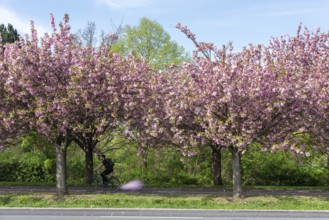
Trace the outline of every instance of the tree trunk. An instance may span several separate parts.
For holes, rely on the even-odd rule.
[[[61,144],[56,146],[56,183],[57,195],[60,196],[67,195],[68,193],[67,188],[67,184],[66,179],[67,181],[66,166],[66,159],[67,147],[65,144]]]
[[[148,155],[146,151],[148,150],[146,149],[145,148],[145,152],[142,154],[143,166],[146,171],[148,168],[148,158],[147,157]]]
[[[148,178],[148,148],[143,144],[139,144],[138,147],[138,151],[142,161],[142,165],[141,170],[143,178]]]
[[[91,146],[87,146],[85,153],[85,162],[86,168],[85,172],[86,182],[87,184],[91,184],[93,179],[93,147]]]
[[[94,163],[93,158],[93,153],[98,141],[94,136],[94,132],[90,132],[88,133],[83,133],[74,137],[74,141],[85,153],[85,179],[87,184],[91,184],[92,183],[93,175],[93,167]]]
[[[233,178],[233,197],[234,199],[243,197],[242,178],[241,156],[241,151],[238,149],[234,147],[229,147],[230,151],[232,154],[232,160]]]
[[[213,180],[213,184],[219,186],[219,185],[223,185],[221,174],[222,170],[221,161],[221,147],[220,147],[217,145],[213,145],[211,146],[212,152],[212,158],[213,158],[212,162]]]
[[[138,151],[141,157],[144,170],[147,170],[148,168],[148,150],[147,146],[144,145],[146,144],[139,144],[138,147]]]

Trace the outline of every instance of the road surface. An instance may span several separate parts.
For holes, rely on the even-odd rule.
[[[174,220],[275,220],[329,220],[329,211],[250,211],[234,210],[236,211],[224,210],[198,210],[157,209],[31,209],[0,209],[0,220],[105,220],[109,219],[114,220]]]

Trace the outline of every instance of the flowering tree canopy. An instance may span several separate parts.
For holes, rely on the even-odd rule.
[[[301,107],[302,117],[299,121],[303,121],[301,128],[298,132],[311,134],[313,138],[318,142],[314,149],[320,149],[320,147],[328,152],[328,149],[324,149],[328,140],[328,112],[329,70],[328,66],[329,54],[329,32],[322,32],[318,29],[314,33],[307,29],[306,27],[302,34],[300,26],[296,37],[283,37],[271,40],[270,50],[268,54],[273,59],[272,66],[278,73],[286,73],[286,81],[282,83],[290,84],[290,88],[285,93],[295,90],[295,96],[304,103]],[[277,146],[277,148],[289,148],[302,154],[307,153],[301,144],[298,149],[293,143],[283,142],[282,145]]]
[[[262,143],[266,150],[288,149],[300,153],[308,153],[301,147],[296,147],[297,133],[306,133],[312,135],[318,147],[328,142],[328,128],[329,33],[311,32],[306,28],[302,34],[299,28],[296,36],[273,39],[267,47],[250,45],[239,52],[234,53],[228,48],[217,49],[213,44],[197,42],[195,36],[186,27],[176,26],[194,42],[197,47],[192,61],[173,66],[160,73],[153,72],[144,61],[131,56],[123,57],[112,52],[110,43],[99,48],[85,47],[75,41],[75,36],[70,32],[69,19],[66,15],[58,30],[51,15],[52,33],[39,38],[32,22],[31,35],[13,44],[6,44],[4,49],[0,47],[0,133],[3,139],[35,130],[47,137],[56,147],[57,155],[57,187],[59,195],[67,193],[65,168],[66,158],[66,149],[72,141],[96,144],[100,135],[107,131],[115,128],[120,124],[125,126],[128,135],[135,130],[139,140],[148,145],[155,146],[165,143],[172,143],[181,147],[182,151],[201,144],[209,144],[230,149],[233,159],[233,174],[234,196],[242,196],[241,155],[254,142]]]
[[[41,134],[45,135],[49,140],[57,146],[57,168],[58,174],[57,181],[59,194],[66,194],[65,155],[67,146],[74,140],[80,140],[97,141],[97,137],[106,130],[116,127],[119,122],[128,117],[132,108],[136,103],[133,96],[139,92],[138,84],[144,79],[140,75],[148,73],[148,68],[145,63],[132,57],[124,58],[110,51],[110,45],[104,45],[98,50],[91,47],[86,48],[75,42],[74,36],[70,31],[68,15],[64,17],[64,22],[59,24],[59,31],[57,31],[52,15],[51,20],[53,32],[39,39],[32,23],[32,29],[31,36],[21,39],[19,43],[8,45],[1,55],[1,92],[5,94],[6,105],[1,105],[4,111],[3,121],[6,126],[6,130],[15,133],[20,130],[27,132],[31,129],[35,129]]]
[[[328,54],[328,33],[312,33],[306,29],[302,34],[298,31],[297,36],[286,38],[273,39],[269,47],[251,45],[236,53],[229,53],[225,50],[218,50],[211,44],[196,42],[195,36],[187,28],[180,25],[176,26],[189,37],[197,46],[193,62],[185,64],[176,74],[180,79],[181,87],[174,93],[180,96],[180,102],[173,103],[168,112],[175,120],[176,129],[180,137],[186,124],[190,126],[197,123],[199,132],[190,134],[189,138],[193,140],[210,140],[221,146],[229,148],[233,156],[233,174],[234,194],[239,197],[242,193],[240,155],[245,150],[255,141],[263,143],[265,147],[273,149],[288,148],[296,150],[293,146],[294,141],[293,132],[311,131],[310,125],[315,123],[319,119],[310,110],[317,108],[315,101],[322,104],[322,117],[326,118],[323,109],[329,104],[319,97],[327,92],[328,73],[327,68]],[[325,131],[327,124],[322,119],[323,127],[321,131]]]

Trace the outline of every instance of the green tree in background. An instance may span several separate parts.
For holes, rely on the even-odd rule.
[[[18,40],[19,39],[19,35],[16,29],[9,23],[7,26],[7,28],[4,24],[0,24],[0,31],[2,39],[2,44],[8,43],[12,43]]]
[[[183,47],[178,45],[176,42],[172,41],[170,36],[163,28],[159,23],[150,20],[144,17],[140,21],[138,26],[133,27],[129,25],[125,26],[117,43],[113,48],[116,52],[120,52],[124,55],[132,54],[136,56],[145,58],[148,63],[153,67],[158,70],[164,69],[166,65],[182,63],[181,62],[188,59],[187,53]]]
[[[157,71],[164,71],[168,66],[178,64],[188,60],[189,58],[184,48],[173,41],[172,41],[170,36],[159,23],[156,22],[144,17],[140,19],[139,24],[136,26],[125,25],[121,30],[121,25],[115,30],[119,38],[117,42],[112,46],[112,50],[121,54],[126,57],[131,54],[138,58],[145,59],[150,66]],[[148,162],[149,158],[148,153],[149,144],[143,143],[139,140],[143,131],[139,130],[138,132],[137,138],[131,138],[137,142],[139,154],[143,162],[143,167],[146,173],[148,169]]]

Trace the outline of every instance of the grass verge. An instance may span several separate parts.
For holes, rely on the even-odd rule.
[[[316,197],[304,196],[253,196],[233,201],[231,197],[225,196],[194,195],[190,196],[184,195],[143,195],[118,193],[112,194],[74,194],[65,196],[60,198],[50,193],[35,193],[31,194],[8,193],[0,195],[0,207],[11,207],[54,208],[167,208],[190,209],[247,209],[270,210],[328,210],[329,204],[329,198],[320,196]]]

